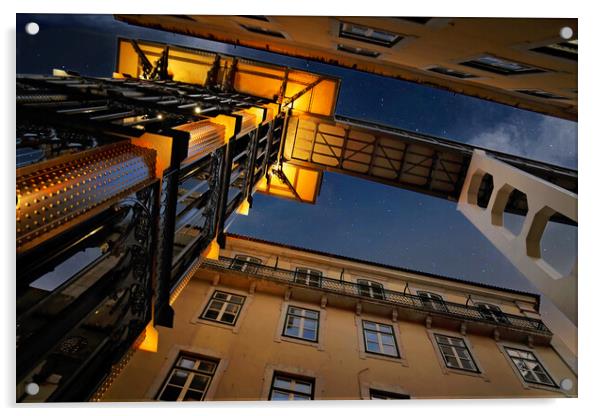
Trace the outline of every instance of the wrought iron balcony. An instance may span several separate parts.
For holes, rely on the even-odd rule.
[[[231,270],[252,275],[256,277],[293,286],[307,287],[326,292],[343,295],[425,312],[433,315],[446,316],[464,321],[468,320],[492,324],[501,327],[538,333],[547,336],[553,335],[541,320],[497,311],[485,310],[472,306],[451,302],[424,298],[416,295],[334,279],[298,273],[294,271],[247,262],[239,259],[220,257],[220,260],[204,259],[202,266],[208,268],[220,270]]]

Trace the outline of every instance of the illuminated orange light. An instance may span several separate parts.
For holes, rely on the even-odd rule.
[[[244,200],[237,209],[236,212],[241,215],[248,216],[250,209],[250,205],[248,201],[249,200]]]
[[[264,113],[266,109],[259,107],[252,107],[245,110],[244,111],[244,112],[252,115],[255,116],[255,125],[258,126],[263,122]]]
[[[207,259],[219,260],[220,247],[216,239],[214,239],[205,250],[203,253],[202,257],[209,258]]]
[[[283,163],[282,169],[284,174],[297,193],[302,202],[314,204],[321,185],[322,176],[320,171],[295,165],[288,163]],[[255,189],[260,192],[289,199],[296,199],[296,195],[292,192],[287,184],[281,181],[279,177],[275,175],[271,175],[269,185],[265,177],[260,180]]]
[[[158,134],[146,132],[142,136],[130,139],[133,145],[153,149],[157,152],[156,177],[161,178],[165,170],[169,168],[171,164],[172,138],[168,136],[158,135]]]
[[[158,331],[154,327],[154,323],[152,320],[145,329],[143,341],[140,344],[137,349],[142,351],[153,352],[158,352],[158,344],[159,336]]]
[[[225,142],[227,142],[234,136],[236,127],[236,117],[230,116],[223,114],[217,116],[209,119],[211,122],[225,126]]]

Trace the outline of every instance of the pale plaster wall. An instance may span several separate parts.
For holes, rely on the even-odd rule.
[[[138,351],[105,395],[104,401],[135,401],[152,400],[172,363],[175,349],[199,351],[222,360],[212,384],[211,400],[257,400],[266,398],[273,369],[281,368],[293,373],[306,374],[316,378],[316,399],[359,399],[369,386],[382,389],[385,385],[392,391],[403,391],[415,398],[480,397],[564,397],[564,392],[530,387],[526,388],[510,366],[494,339],[470,334],[466,335],[484,376],[448,372],[443,369],[424,325],[407,322],[392,322],[388,317],[363,315],[358,318],[376,320],[396,326],[403,359],[396,361],[360,353],[355,311],[326,306],[323,310],[317,302],[312,308],[323,311],[321,349],[299,343],[278,341],[275,336],[281,319],[282,296],[256,292],[250,296],[252,300],[239,318],[242,322],[236,333],[231,328],[199,323],[197,316],[208,296],[216,287],[207,281],[194,277],[175,303],[176,315],[174,329],[159,328],[159,347],[156,353]],[[556,382],[566,377],[576,378],[551,347],[536,347],[536,352]],[[218,289],[228,291],[233,289],[217,285]],[[576,386],[571,393],[576,394]]]

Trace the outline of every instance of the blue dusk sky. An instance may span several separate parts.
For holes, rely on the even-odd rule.
[[[133,26],[117,21],[110,15],[34,15],[18,14],[17,19],[17,73],[50,73],[53,68],[64,68],[92,76],[110,76],[114,69],[118,36],[151,40],[236,55],[339,77],[342,82],[335,114],[372,121],[418,132],[430,134],[576,169],[577,165],[577,123],[567,121],[426,86],[291,57]],[[249,216],[236,216],[227,231],[277,242],[515,289],[535,291],[527,281],[456,208],[454,203],[405,190],[335,173],[325,173],[320,196],[314,206],[257,194]],[[566,271],[572,264],[577,248],[577,228],[550,223],[543,240],[544,255],[555,266]],[[35,20],[40,26],[40,32],[35,37],[24,33],[24,24]]]

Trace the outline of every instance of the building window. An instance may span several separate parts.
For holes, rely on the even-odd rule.
[[[519,90],[514,90],[517,92],[528,95],[533,96],[540,98],[551,99],[558,99],[565,100],[568,98],[563,96],[557,95],[552,93],[537,89],[521,89]]]
[[[370,400],[393,400],[406,399],[410,399],[410,396],[408,395],[396,393],[388,392],[380,390],[370,389],[369,394],[370,392]]]
[[[478,373],[479,371],[470,352],[463,339],[454,337],[437,334],[434,334],[436,341],[445,363],[448,368],[458,369],[467,371],[476,372]]]
[[[248,31],[254,33],[268,36],[281,38],[285,38],[284,34],[280,32],[265,28],[257,26],[251,26],[249,25],[241,24],[242,27]]]
[[[216,290],[213,294],[210,300],[201,316],[202,319],[215,321],[230,325],[234,325],[239,315],[245,300],[244,296],[237,295]]]
[[[571,40],[548,45],[531,49],[533,51],[551,56],[563,58],[575,61],[579,60],[578,59],[578,41],[576,38],[575,40]]]
[[[319,312],[292,306],[288,306],[283,333],[284,336],[296,338],[314,342],[318,342],[319,316]]]
[[[508,324],[509,320],[497,305],[494,305],[486,303],[476,303],[477,308],[479,309],[479,313],[486,319],[494,322]]]
[[[218,364],[217,360],[201,358],[185,354],[181,354],[176,361],[172,368],[157,397],[158,400],[165,401],[200,401],[204,399],[213,377]]]
[[[423,306],[425,308],[437,311],[448,312],[447,307],[443,299],[440,295],[429,292],[423,291],[417,291],[417,293]]]
[[[314,380],[309,378],[303,378],[296,376],[291,376],[281,373],[274,373],[269,396],[269,400],[313,400],[314,396]]]
[[[383,30],[371,28],[351,23],[341,23],[339,30],[339,37],[346,38],[369,43],[387,47],[390,47],[402,39],[402,36]]]
[[[362,279],[358,279],[357,281],[359,293],[362,296],[368,297],[376,299],[385,299],[384,290],[384,286],[380,283],[368,280]]]
[[[475,75],[453,69],[437,66],[436,67],[430,68],[427,70],[429,71],[445,75],[463,79],[474,78],[477,76]]]
[[[296,268],[294,282],[315,287],[320,287],[321,285],[322,272],[321,271],[305,268],[301,268]]]
[[[245,255],[236,255],[230,267],[231,269],[250,273],[256,273],[259,269],[257,265],[261,265],[262,261],[257,258]]]
[[[390,356],[395,357],[399,357],[399,354],[393,328],[391,325],[384,324],[367,321],[362,321],[364,341],[366,352]]]
[[[379,52],[366,49],[349,46],[341,44],[337,44],[337,50],[353,54],[369,57],[375,58],[379,56],[380,54]]]
[[[534,354],[528,351],[508,347],[504,347],[509,357],[520,373],[525,382],[547,385],[556,387],[555,383],[549,374],[542,365]]]
[[[516,62],[489,55],[485,55],[475,59],[461,63],[463,65],[499,74],[504,75],[529,74],[546,72],[544,70]]]

